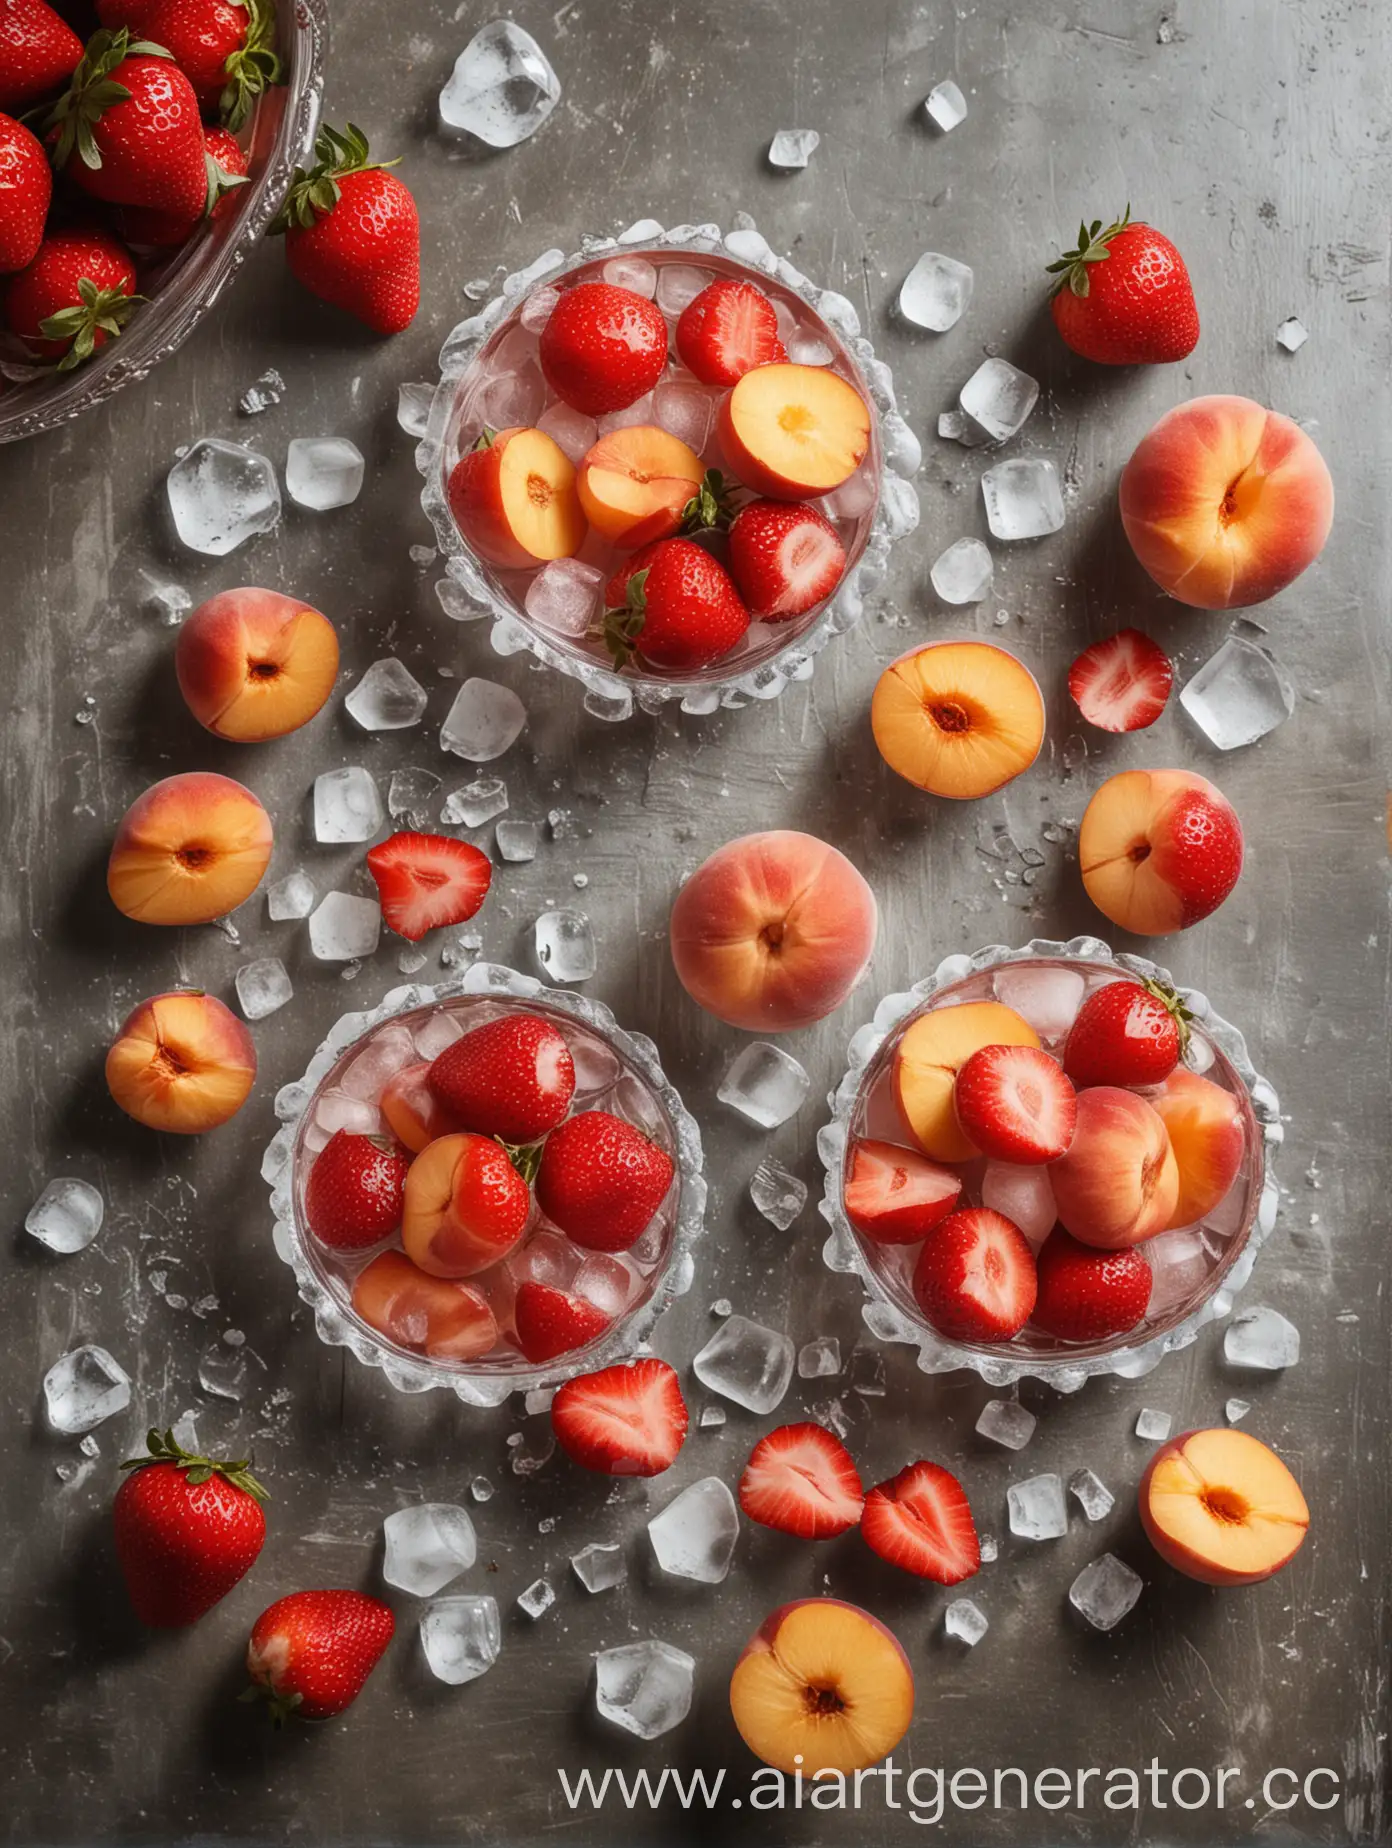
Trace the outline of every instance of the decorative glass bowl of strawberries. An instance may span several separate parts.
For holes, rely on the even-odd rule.
[[[451,578],[441,597],[453,616],[493,616],[492,644],[501,654],[525,650],[586,685],[588,710],[610,720],[675,699],[698,714],[775,696],[790,679],[806,678],[821,646],[859,620],[862,596],[882,580],[891,543],[917,525],[919,445],[896,410],[890,375],[862,337],[854,307],[841,295],[817,287],[747,224],[724,235],[716,225],[663,227],[644,219],[617,238],[589,239],[575,258],[552,249],[503,283],[501,293],[453,331],[442,350],[442,378],[418,455],[429,513]]]
[[[1203,994],[1174,987],[1164,969],[1086,937],[951,956],[909,993],[888,996],[850,1044],[850,1061],[818,1145],[827,1174],[821,1212],[833,1229],[823,1255],[830,1269],[859,1275],[868,1293],[863,1319],[878,1338],[914,1344],[925,1372],[971,1367],[996,1386],[1034,1375],[1067,1392],[1099,1372],[1139,1377],[1229,1310],[1275,1220],[1279,1193],[1267,1160],[1283,1136],[1275,1091],[1252,1067],[1241,1033],[1218,1017]]]
[[[674,1297],[691,1285],[693,1243],[701,1232],[706,1192],[699,1131],[665,1077],[651,1041],[623,1031],[603,1004],[493,964],[477,964],[458,982],[395,989],[376,1010],[340,1018],[301,1079],[276,1098],[282,1125],[263,1162],[276,1220],[275,1240],[326,1343],[345,1346],[405,1392],[446,1386],[466,1402],[485,1405],[630,1355]]]
[[[280,208],[297,166],[308,160],[318,117],[327,39],[327,0],[240,0],[96,0],[97,29],[85,43],[48,0],[10,0],[0,36],[0,167],[8,182],[0,238],[0,443],[53,428],[106,399],[177,348],[213,305]]]

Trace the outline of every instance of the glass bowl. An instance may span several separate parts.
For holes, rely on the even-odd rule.
[[[1058,1051],[1067,1032],[1062,1023],[1092,989],[1119,978],[1147,977],[1173,987],[1169,973],[1142,957],[1114,953],[1100,940],[1085,936],[1065,943],[1036,940],[1017,950],[997,945],[947,958],[908,993],[887,996],[850,1044],[848,1069],[831,1100],[833,1117],[817,1138],[826,1176],[820,1211],[833,1229],[822,1254],[830,1270],[859,1276],[867,1295],[862,1318],[877,1338],[916,1345],[921,1369],[929,1374],[970,1367],[996,1387],[1034,1376],[1062,1391],[1075,1391],[1091,1375],[1143,1376],[1167,1354],[1192,1344],[1201,1328],[1228,1313],[1275,1221],[1280,1193],[1270,1169],[1270,1154],[1284,1138],[1275,1090],[1251,1065],[1242,1034],[1214,1012],[1206,996],[1183,987],[1177,990],[1194,1017],[1185,1063],[1239,1098],[1245,1143],[1242,1165],[1228,1195],[1199,1225],[1160,1234],[1140,1247],[1156,1269],[1150,1309],[1138,1329],[1097,1343],[1066,1343],[1028,1327],[1010,1343],[980,1346],[950,1342],[929,1326],[915,1302],[910,1284],[918,1247],[881,1245],[860,1236],[843,1208],[843,1171],[848,1144],[862,1134],[907,1143],[888,1084],[894,1051],[909,1023],[928,1010],[986,998],[1003,1001],[1031,1020],[1046,1050]],[[967,1167],[964,1200],[979,1200],[980,1166]]]
[[[447,1387],[466,1403],[497,1406],[511,1393],[543,1387],[630,1355],[647,1337],[669,1303],[691,1287],[694,1245],[702,1231],[706,1194],[700,1131],[663,1073],[653,1042],[622,1030],[603,1004],[496,964],[474,964],[462,978],[432,987],[409,985],[392,990],[374,1011],[341,1016],[300,1079],[281,1089],[275,1104],[282,1126],[266,1152],[261,1171],[271,1189],[276,1251],[294,1272],[300,1296],[314,1309],[317,1333],[328,1345],[345,1346],[365,1365],[380,1368],[393,1386],[408,1393]],[[576,1106],[602,1105],[636,1124],[671,1155],[677,1171],[665,1201],[637,1244],[618,1259],[629,1301],[602,1336],[587,1346],[538,1367],[504,1344],[470,1362],[430,1358],[389,1338],[358,1316],[351,1304],[352,1279],[383,1250],[339,1254],[326,1249],[308,1233],[303,1195],[314,1157],[336,1127],[371,1133],[381,1127],[375,1100],[390,1071],[416,1059],[435,1056],[464,1032],[519,1010],[540,1015],[558,1028],[570,1043],[577,1069]],[[524,1249],[536,1238],[562,1239],[533,1204],[529,1226],[507,1261],[468,1281],[487,1295],[501,1319],[508,1314],[515,1276],[531,1266]],[[572,1251],[577,1266],[582,1259],[610,1267],[605,1287],[612,1287],[616,1260]],[[539,1280],[565,1282],[543,1266],[540,1246],[535,1256]]]
[[[236,210],[198,233],[168,258],[151,267],[141,266],[140,290],[152,298],[133,315],[126,329],[85,364],[67,373],[36,372],[26,365],[2,367],[11,383],[0,399],[0,442],[14,441],[52,429],[103,402],[177,349],[212,307],[260,239],[282,203],[297,165],[308,165],[318,123],[328,37],[328,0],[279,0],[278,43],[285,81],[266,89],[241,136],[249,157],[250,184],[239,189]]]
[[[749,222],[724,235],[716,224],[664,227],[643,219],[615,238],[585,238],[580,253],[569,258],[554,248],[503,281],[500,293],[452,331],[441,352],[442,375],[416,459],[424,480],[422,504],[435,530],[449,580],[440,590],[447,612],[462,619],[492,616],[491,645],[500,655],[526,651],[586,686],[586,708],[601,719],[626,719],[636,702],[650,712],[675,699],[690,713],[707,713],[777,696],[789,680],[809,678],[817,652],[861,618],[863,596],[882,582],[891,544],[917,526],[920,506],[911,481],[921,463],[920,444],[896,409],[892,378],[861,333],[855,308],[843,295],[818,287],[772,248]],[[663,675],[640,666],[616,673],[599,638],[564,633],[535,620],[525,608],[532,572],[500,571],[475,555],[454,520],[446,492],[450,472],[487,421],[532,423],[556,402],[535,365],[537,342],[551,288],[563,281],[627,280],[633,264],[654,266],[658,303],[680,299],[663,281],[663,270],[699,270],[704,280],[732,276],[750,280],[773,300],[785,336],[807,363],[820,356],[858,390],[871,410],[871,446],[860,471],[818,505],[836,524],[847,549],[847,569],[832,595],[799,618],[775,625],[756,622],[731,656],[696,673]],[[592,535],[579,556],[609,574],[626,556]],[[716,433],[698,448],[712,467],[724,467]],[[678,311],[664,309],[670,334]]]

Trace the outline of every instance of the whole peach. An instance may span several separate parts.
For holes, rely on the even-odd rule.
[[[128,809],[118,829],[108,864],[108,890],[119,911],[138,921],[163,925],[184,925],[210,922],[240,905],[258,885],[270,858],[273,840],[270,818],[254,794],[232,779],[210,772],[189,772],[170,777],[153,785]]]
[[[176,647],[175,666],[180,689],[191,712],[203,726],[219,737],[243,743],[280,737],[302,726],[321,709],[333,689],[339,663],[339,646],[333,625],[317,610],[300,600],[269,589],[242,587],[221,592],[203,603],[182,625]]]
[[[139,1004],[127,1017],[106,1057],[105,1074],[110,1094],[123,1111],[148,1128],[175,1134],[197,1134],[226,1122],[241,1108],[254,1082],[257,1066],[254,1044],[246,1027],[220,1000],[199,991],[181,990],[161,994]]]

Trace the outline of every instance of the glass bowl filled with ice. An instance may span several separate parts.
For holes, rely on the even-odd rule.
[[[266,1156],[279,1253],[290,1264],[324,1341],[345,1347],[407,1392],[446,1386],[470,1403],[488,1404],[630,1354],[692,1277],[691,1244],[701,1231],[705,1197],[699,1131],[664,1076],[652,1042],[622,1030],[602,1003],[484,963],[455,983],[394,990],[374,1013],[343,1016],[300,1081],[276,1100],[283,1125]]]
[[[590,710],[610,719],[675,698],[697,713],[776,694],[790,678],[804,678],[824,641],[859,618],[862,594],[882,578],[890,542],[916,525],[919,446],[895,409],[891,383],[844,296],[818,289],[751,228],[663,227],[645,220],[616,239],[594,240],[574,259],[553,250],[504,283],[502,293],[450,336],[420,452],[425,502],[447,563],[440,599],[454,616],[494,615],[493,645],[504,653],[524,648],[586,684]]]
[[[824,1255],[831,1268],[860,1275],[868,1294],[864,1320],[880,1338],[916,1344],[925,1372],[971,1367],[995,1385],[1032,1374],[1068,1391],[1096,1372],[1138,1377],[1229,1309],[1275,1219],[1278,1193],[1267,1158],[1282,1136],[1275,1092],[1252,1068],[1242,1036],[1197,992],[1176,987],[1157,965],[1084,938],[951,956],[910,993],[888,996],[851,1044],[849,1066],[818,1144],[827,1170],[822,1213],[834,1229]]]

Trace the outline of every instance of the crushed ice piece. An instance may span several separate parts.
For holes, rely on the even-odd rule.
[[[790,363],[807,366],[823,367],[831,364],[835,357],[835,351],[825,338],[813,328],[799,326],[792,331],[784,343]]]
[[[430,1597],[475,1563],[478,1543],[468,1512],[455,1505],[434,1503],[399,1508],[383,1521],[384,1548],[383,1577],[387,1583],[415,1596]]]
[[[515,1475],[526,1478],[540,1473],[555,1452],[555,1438],[553,1432],[548,1425],[535,1435],[526,1435],[519,1444],[513,1446],[510,1456],[510,1468]]]
[[[785,1122],[800,1109],[810,1090],[810,1076],[795,1058],[769,1042],[755,1041],[741,1050],[729,1066],[717,1094],[720,1100],[763,1129],[773,1129]]]
[[[754,1205],[761,1215],[780,1231],[788,1230],[804,1209],[808,1195],[807,1185],[774,1158],[767,1158],[759,1163],[751,1178],[749,1192]]]
[[[458,56],[450,77],[439,95],[439,118],[442,129],[468,135],[492,148],[512,148],[533,135],[553,112],[561,94],[561,83],[537,40],[510,19],[498,19],[481,29]]]
[[[408,555],[411,559],[412,563],[423,569],[432,564],[438,554],[436,547],[420,544],[413,544],[408,549]]]
[[[1238,1397],[1231,1397],[1225,1402],[1224,1413],[1226,1422],[1231,1426],[1241,1422],[1251,1409],[1251,1403]]]
[[[1133,1433],[1139,1438],[1148,1441],[1160,1441],[1169,1437],[1172,1426],[1172,1414],[1149,1408],[1142,1408],[1137,1417]]]
[[[504,754],[517,739],[527,722],[527,713],[522,701],[510,688],[481,678],[471,677],[462,683],[441,729],[440,740],[442,749],[477,763],[489,762]]]
[[[507,863],[528,863],[536,858],[540,836],[539,824],[527,821],[510,820],[498,822],[495,831],[495,839],[500,857]]]
[[[555,1388],[538,1388],[529,1390],[523,1395],[524,1411],[529,1416],[539,1415],[549,1410],[554,1400]]]
[[[979,1538],[980,1557],[983,1564],[992,1563],[997,1559],[999,1550],[996,1538],[988,1533],[982,1533]]]
[[[1276,330],[1276,343],[1289,353],[1297,352],[1309,338],[1309,332],[1298,318],[1292,316],[1283,321]]]
[[[899,313],[912,324],[936,332],[944,332],[953,327],[970,304],[974,283],[973,271],[969,266],[940,253],[929,251],[920,256],[906,277],[898,298]]]
[[[944,1634],[959,1641],[968,1647],[974,1647],[985,1635],[989,1626],[988,1619],[973,1600],[966,1598],[958,1598],[949,1603],[944,1613]]]
[[[994,972],[992,986],[996,998],[1022,1016],[1044,1041],[1059,1041],[1069,1032],[1084,999],[1085,979],[1081,972],[1051,965],[1026,963],[1018,965],[1004,965]],[[1038,849],[1020,849],[1020,857],[1029,865],[1043,864],[1044,857]]]
[[[193,598],[185,587],[146,569],[137,571],[141,612],[155,616],[167,627],[177,626],[193,607]]]
[[[476,1475],[471,1480],[469,1486],[470,1496],[477,1502],[482,1503],[491,1499],[495,1492],[494,1486],[486,1476]]]
[[[419,1626],[422,1647],[433,1676],[448,1685],[463,1685],[486,1673],[497,1661],[501,1645],[500,1617],[496,1600],[490,1595],[466,1594],[435,1600],[422,1613]]]
[[[995,464],[983,474],[981,484],[989,527],[994,537],[1011,542],[1046,536],[1062,528],[1066,517],[1057,467],[1048,458],[1015,458]]]
[[[1096,1630],[1109,1631],[1134,1607],[1143,1588],[1143,1581],[1131,1568],[1113,1554],[1107,1553],[1094,1560],[1079,1573],[1069,1589],[1069,1602]]]
[[[238,401],[238,409],[245,416],[255,416],[280,403],[286,390],[286,383],[280,372],[274,368],[267,368],[241,395]]]
[[[1046,1166],[1027,1167],[1003,1162],[988,1162],[981,1183],[981,1199],[983,1206],[1000,1213],[1013,1222],[1036,1252],[1052,1230],[1057,1219],[1057,1210]]]
[[[177,537],[188,548],[211,556],[225,556],[252,537],[273,530],[281,518],[281,495],[274,467],[266,457],[243,446],[212,438],[202,438],[189,447],[169,471],[166,488]]]
[[[655,423],[701,456],[709,445],[715,412],[720,394],[687,378],[662,381],[653,389],[652,406]]]
[[[557,400],[538,418],[536,427],[553,439],[572,463],[578,465],[588,451],[598,439],[598,427],[594,418]]]
[[[601,437],[620,429],[653,423],[654,417],[653,397],[650,391],[631,404],[600,415],[596,420],[598,432]]]
[[[1062,1479],[1054,1473],[1044,1473],[1008,1487],[1007,1498],[1011,1531],[1021,1538],[1037,1541],[1057,1539],[1067,1532],[1067,1510]]]
[[[616,1318],[624,1313],[635,1290],[635,1275],[621,1256],[595,1253],[586,1257],[575,1277],[572,1287],[573,1294],[612,1318]]]
[[[546,912],[536,919],[533,929],[535,955],[540,968],[551,982],[562,984],[587,980],[595,974],[597,966],[597,951],[590,921],[586,914],[574,908],[558,908]]]
[[[59,1255],[72,1255],[86,1248],[100,1232],[104,1217],[105,1205],[102,1193],[83,1179],[60,1177],[49,1181],[31,1207],[24,1221],[25,1231],[52,1252]]]
[[[285,471],[286,489],[296,503],[312,511],[329,511],[354,503],[361,492],[365,470],[364,458],[355,444],[343,437],[293,438],[288,446]]]
[[[1115,1496],[1090,1468],[1080,1468],[1072,1473],[1068,1480],[1068,1488],[1078,1502],[1088,1522],[1096,1522],[1104,1518],[1115,1505]]]
[[[603,265],[602,276],[604,281],[613,286],[623,288],[651,300],[655,293],[657,280],[657,269],[650,260],[642,256],[623,254],[610,259]]]
[[[542,1577],[526,1587],[517,1599],[517,1607],[534,1622],[555,1604],[556,1594],[554,1588],[546,1578]]]
[[[337,962],[352,962],[373,954],[378,944],[381,925],[380,905],[375,901],[331,890],[310,916],[308,929],[311,951],[318,960]]]
[[[596,1655],[596,1709],[601,1716],[642,1740],[655,1739],[685,1720],[691,1708],[695,1660],[683,1650],[654,1638],[605,1650]]]
[[[931,568],[930,577],[935,592],[944,602],[954,605],[979,602],[990,593],[993,576],[993,560],[988,548],[977,538],[963,538],[956,541],[938,556]]]
[[[84,1345],[64,1355],[48,1369],[43,1382],[48,1422],[56,1432],[71,1435],[83,1434],[125,1409],[130,1403],[131,1387],[128,1375],[105,1349],[96,1345]]]
[[[529,360],[512,371],[497,373],[483,385],[476,409],[482,423],[495,429],[534,425],[543,408],[546,392],[545,382],[539,366]]]
[[[547,284],[533,289],[525,298],[518,312],[518,323],[529,332],[539,334],[543,331],[560,298],[560,291],[552,285]],[[559,400],[553,408],[564,411],[570,409]]]
[[[616,1544],[593,1543],[571,1557],[570,1563],[576,1577],[587,1592],[594,1594],[613,1588],[625,1582],[627,1575],[622,1546]]]
[[[175,1421],[172,1427],[172,1431],[175,1441],[186,1451],[192,1454],[197,1454],[199,1450],[195,1411],[191,1408],[186,1408]]]
[[[313,882],[302,869],[297,868],[267,889],[267,911],[271,921],[283,921],[307,917],[314,907],[316,892]]]
[[[975,1426],[977,1433],[1009,1450],[1019,1451],[1029,1443],[1037,1424],[1037,1418],[1016,1400],[998,1399],[988,1401],[981,1411]]]
[[[507,810],[509,805],[508,791],[504,780],[494,777],[484,777],[476,780],[450,793],[446,798],[440,812],[440,819],[443,824],[471,828],[478,827]]]
[[[458,622],[469,622],[482,619],[487,613],[487,606],[477,600],[460,584],[447,575],[437,581],[434,588],[438,602],[449,619]]]
[[[524,606],[527,614],[534,622],[555,633],[576,638],[584,636],[599,612],[604,573],[573,558],[549,561],[528,585]]]
[[[648,1535],[659,1566],[666,1574],[717,1584],[727,1577],[740,1526],[734,1497],[723,1481],[713,1476],[699,1480],[681,1491],[648,1523]]]
[[[787,171],[805,169],[821,138],[818,131],[808,129],[779,130],[774,135],[768,151],[768,160],[772,167]]]
[[[407,434],[416,438],[424,437],[428,428],[429,416],[437,388],[433,382],[418,381],[401,383],[398,387],[397,418],[400,428]]]
[[[676,318],[714,279],[712,271],[691,265],[676,263],[663,265],[659,273],[656,300],[665,314]]]
[[[572,810],[556,808],[549,811],[547,819],[549,832],[553,841],[564,842],[574,841],[581,838],[581,829]]]
[[[1180,705],[1216,748],[1227,751],[1255,743],[1285,722],[1295,710],[1295,692],[1285,673],[1269,651],[1242,637],[1231,635],[1189,680],[1180,692]]]
[[[1267,1306],[1257,1306],[1239,1313],[1228,1326],[1224,1338],[1224,1356],[1229,1365],[1268,1371],[1281,1370],[1297,1364],[1300,1352],[1300,1335],[1295,1326],[1281,1313]]]
[[[315,780],[313,794],[314,826],[316,840],[325,844],[360,842],[370,839],[382,825],[384,818],[383,806],[375,781],[369,772],[360,766],[348,766],[320,774]]]
[[[851,1353],[848,1365],[848,1376],[852,1389],[863,1397],[884,1397],[886,1390],[886,1378],[884,1357],[877,1347],[856,1347]]]
[[[727,1421],[727,1416],[723,1408],[714,1404],[707,1404],[702,1410],[699,1421],[700,1427],[704,1429],[723,1427]]]
[[[223,1341],[213,1343],[200,1358],[197,1370],[200,1389],[211,1396],[236,1401],[243,1399],[251,1382],[253,1364],[264,1369],[264,1363],[243,1341],[229,1345],[226,1336]]]
[[[729,1315],[692,1361],[696,1377],[709,1389],[757,1414],[768,1413],[783,1400],[791,1380],[794,1362],[794,1347],[787,1335],[754,1322],[741,1315]]]
[[[441,787],[442,779],[433,772],[421,768],[409,767],[392,771],[388,787],[387,808],[392,817],[425,815]]]
[[[1200,1234],[1192,1228],[1163,1232],[1145,1243],[1144,1255],[1152,1273],[1152,1286],[1147,1308],[1148,1317],[1154,1321],[1166,1316],[1173,1310],[1189,1304],[1209,1275],[1210,1261]]]
[[[967,116],[967,106],[965,98],[959,86],[950,78],[937,83],[923,103],[924,112],[932,123],[941,132],[946,133],[958,126]]]
[[[732,1314],[733,1306],[728,1298],[722,1297],[714,1300],[710,1305],[710,1313],[718,1318],[723,1319],[728,1317]]]
[[[799,1350],[797,1356],[797,1371],[800,1378],[818,1378],[838,1375],[841,1370],[841,1357],[839,1340],[835,1337],[819,1336],[805,1343]]]
[[[388,656],[373,663],[344,698],[345,710],[363,730],[373,732],[406,728],[418,724],[426,709],[429,694],[399,660]]]
[[[577,1099],[593,1097],[610,1089],[621,1075],[622,1067],[617,1055],[602,1041],[587,1036],[571,1040],[570,1046],[575,1073]]]
[[[982,362],[962,387],[959,394],[959,408],[996,443],[1004,442],[1015,435],[1028,419],[1038,400],[1040,388],[1036,380],[1001,357],[989,357]]]
[[[275,957],[265,957],[240,965],[235,974],[235,989],[245,1018],[250,1022],[265,1018],[287,1004],[293,997],[293,985],[282,961]]]

